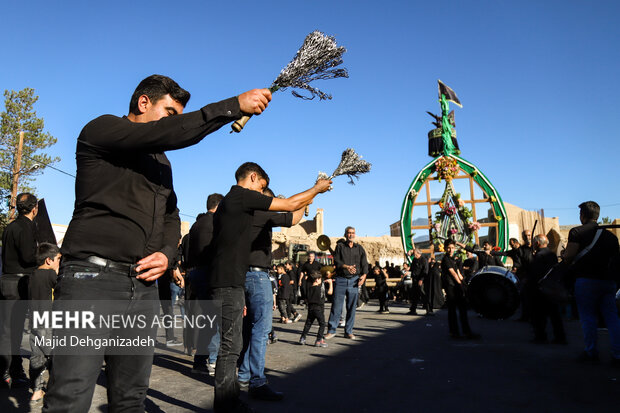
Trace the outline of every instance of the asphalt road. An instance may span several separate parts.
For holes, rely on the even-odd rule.
[[[512,320],[491,320],[479,318],[470,312],[470,322],[474,330],[483,335],[479,341],[452,340],[447,335],[447,311],[438,311],[434,317],[409,316],[406,306],[392,305],[390,314],[378,314],[376,303],[372,303],[357,312],[355,333],[359,340],[353,341],[344,338],[342,328],[325,349],[297,344],[304,320],[294,324],[274,324],[280,341],[268,347],[266,367],[271,387],[286,394],[281,402],[248,401],[259,412],[427,412],[618,412],[620,408],[620,370],[609,365],[609,344],[606,330],[600,330],[601,363],[597,365],[577,364],[574,359],[582,349],[581,331],[577,321],[565,321],[569,345],[531,344],[531,329],[529,325]],[[213,394],[213,378],[191,375],[191,359],[180,350],[157,348],[146,405],[146,412],[205,412],[212,410]],[[42,405],[30,406],[28,389],[0,390],[0,412],[39,412]],[[106,412],[105,377],[101,374],[90,412]],[[315,324],[307,342],[314,343]],[[158,340],[164,341],[163,330]]]

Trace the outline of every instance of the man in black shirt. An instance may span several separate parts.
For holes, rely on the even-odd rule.
[[[412,253],[414,257],[412,260],[412,278],[413,282],[410,309],[408,314],[417,315],[417,304],[421,300],[427,313],[428,313],[430,309],[428,298],[424,288],[424,280],[426,279],[429,269],[428,260],[421,252],[419,249],[415,248]]]
[[[299,271],[300,275],[298,281],[298,285],[300,286],[302,297],[306,297],[306,293],[307,283],[308,278],[311,273],[316,271],[320,272],[321,265],[316,259],[316,255],[314,251],[308,251],[308,260],[301,266]]]
[[[246,274],[245,289],[245,298],[247,313],[243,320],[243,347],[240,357],[240,364],[238,374],[239,384],[249,386],[249,395],[254,398],[265,400],[277,401],[283,399],[283,394],[271,389],[264,374],[265,358],[268,336],[272,329],[273,305],[273,297],[269,272],[272,256],[272,228],[277,227],[290,227],[297,224],[302,218],[305,208],[301,208],[293,213],[289,212],[283,213],[264,211],[256,211],[253,217],[250,237],[252,241],[249,262],[249,269]],[[262,193],[271,197],[275,196],[270,188],[266,188]]]
[[[224,195],[213,193],[208,196],[206,205],[207,212],[199,215],[188,233],[188,248],[187,263],[190,270],[186,289],[187,301],[191,313],[197,316],[201,313],[196,300],[206,300],[207,277],[205,271],[206,259],[213,235],[213,217]],[[191,346],[197,349],[192,369],[193,373],[214,375],[218,349],[219,349],[219,332],[212,336],[208,344],[206,330],[200,329],[188,335],[186,346]]]
[[[465,338],[478,339],[479,335],[472,332],[469,325],[467,314],[467,306],[464,291],[464,279],[454,256],[455,250],[455,242],[449,238],[444,244],[445,254],[441,262],[442,280],[443,287],[446,292],[446,299],[448,310],[448,314],[449,332],[451,337],[457,339],[461,337],[457,320],[457,309],[458,309],[462,332]]]
[[[597,228],[597,221],[600,211],[599,205],[591,200],[579,205],[581,226],[571,229],[569,233],[568,242],[563,258],[569,264],[575,260],[579,253],[590,246],[595,238],[597,231],[601,231],[599,237],[589,251],[579,258],[575,263],[573,271],[577,278],[575,284],[575,294],[586,347],[578,360],[598,362],[597,340],[598,314],[603,316],[609,335],[611,345],[612,363],[620,367],[620,321],[615,303],[616,281],[613,269],[610,265],[619,254],[618,238],[609,231]]]
[[[28,300],[28,279],[36,267],[36,255],[37,247],[35,217],[38,211],[36,197],[29,193],[22,193],[17,196],[16,203],[18,217],[5,228],[2,237],[2,264],[3,273],[0,279],[0,291],[5,301],[0,301],[0,350],[0,373],[2,380],[1,385],[9,387],[12,383],[21,385],[27,383],[27,378],[24,371],[20,354],[20,349],[27,310],[27,304],[24,300]]]
[[[207,268],[209,299],[221,301],[221,339],[215,375],[215,393],[214,410],[218,412],[241,411],[245,408],[239,397],[239,385],[236,375],[236,368],[242,345],[242,317],[245,301],[244,287],[246,280],[246,274],[250,268],[251,234],[254,211],[296,211],[308,205],[317,194],[327,191],[332,181],[321,179],[310,189],[287,199],[272,198],[261,193],[269,184],[268,174],[258,165],[249,161],[240,166],[235,174],[237,183],[222,200],[214,217],[214,225],[213,240],[207,256]]]
[[[547,338],[546,329],[547,317],[550,321],[553,329],[554,336],[553,343],[558,344],[566,344],[566,337],[562,321],[558,304],[552,302],[539,291],[538,283],[552,267],[558,263],[556,254],[548,248],[548,240],[545,235],[539,234],[534,237],[533,246],[535,250],[535,254],[532,261],[529,266],[527,284],[532,302],[532,323],[534,331],[533,343],[547,343]]]
[[[164,152],[187,147],[200,142],[206,135],[245,114],[260,114],[267,106],[272,94],[267,89],[255,89],[186,114],[182,114],[190,95],[168,76],[152,75],[141,82],[131,97],[128,116],[105,115],[91,121],[82,130],[77,141],[76,155],[77,167],[75,209],[62,245],[63,258],[57,290],[57,303],[66,300],[122,300],[130,303],[121,315],[141,315],[150,320],[156,315],[158,295],[155,280],[172,266],[180,237],[180,223],[172,181],[171,165]],[[85,412],[89,410],[95,384],[105,358],[108,383],[109,411],[142,410],[152,365],[153,347],[148,347],[139,355],[106,355],[105,347],[95,356],[60,355],[55,352],[49,391],[44,412]],[[154,340],[155,331],[151,328],[146,334]]]
[[[334,258],[336,269],[336,273],[333,298],[333,302],[328,323],[328,332],[325,336],[325,339],[329,339],[335,336],[336,329],[339,323],[345,298],[346,300],[346,309],[345,338],[352,339],[356,338],[353,331],[358,294],[359,293],[358,286],[364,284],[368,271],[368,264],[365,249],[359,244],[354,242],[356,234],[354,227],[349,226],[345,230],[345,240],[338,240],[334,254]]]

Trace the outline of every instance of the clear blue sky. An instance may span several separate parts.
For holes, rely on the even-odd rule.
[[[246,2],[198,1],[169,2],[155,1],[66,2],[23,1],[3,3],[1,33],[3,40],[0,88],[17,90],[32,86],[40,97],[35,109],[45,120],[46,130],[59,139],[49,152],[62,158],[56,167],[75,174],[75,141],[84,124],[102,114],[126,115],[129,98],[139,80],[153,73],[169,75],[192,93],[187,111],[270,83],[291,59],[307,34],[316,29],[335,36],[348,50],[344,58],[351,78],[325,81],[316,86],[334,95],[332,101],[305,101],[292,97],[289,92],[277,92],[267,112],[251,121],[242,133],[230,135],[228,125],[191,148],[169,152],[182,219],[190,221],[204,208],[207,193],[226,193],[234,181],[234,170],[248,159],[262,164],[270,175],[275,192],[291,195],[312,185],[319,170],[330,172],[337,165],[342,150],[351,146],[373,164],[373,170],[351,187],[344,178],[336,178],[334,191],[318,197],[312,207],[326,209],[325,229],[329,235],[340,235],[346,225],[356,225],[359,235],[379,236],[389,233],[389,224],[398,220],[406,190],[418,170],[428,162],[426,133],[432,127],[426,111],[438,112],[437,78],[454,88],[463,103],[463,109],[456,108],[456,123],[462,156],[475,164],[491,179],[505,201],[529,209],[544,208],[547,216],[559,216],[561,225],[578,223],[577,204],[591,198],[603,206],[601,216],[620,217],[620,195],[615,191],[619,176],[619,159],[620,31],[620,3],[616,1],[381,1],[276,1]],[[74,199],[73,179],[48,168],[36,182],[38,194],[45,197],[53,223],[69,223]]]

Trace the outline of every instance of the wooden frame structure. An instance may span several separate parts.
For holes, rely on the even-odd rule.
[[[506,211],[498,192],[487,177],[474,165],[460,157],[455,155],[447,155],[456,160],[459,167],[458,173],[454,176],[452,180],[469,179],[469,199],[462,198],[465,204],[471,208],[473,221],[477,221],[478,214],[476,206],[485,203],[489,203],[494,213],[494,220],[480,223],[481,227],[495,228],[495,245],[504,250],[508,244],[508,223]],[[413,230],[428,230],[429,238],[434,219],[432,208],[439,201],[432,201],[430,182],[440,179],[433,175],[436,170],[435,165],[441,156],[434,159],[423,168],[416,176],[410,186],[402,206],[400,223],[401,227],[401,238],[406,252],[413,248]],[[413,210],[416,206],[426,208],[428,220],[428,224],[412,226]],[[475,185],[479,186],[483,194],[483,198],[476,198]],[[426,201],[416,202],[421,190],[426,194]],[[475,242],[479,244],[479,234],[475,232]],[[423,252],[430,252],[430,249],[423,249]]]

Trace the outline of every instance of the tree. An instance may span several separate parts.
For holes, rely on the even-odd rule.
[[[29,186],[35,176],[41,174],[45,167],[59,161],[58,157],[53,158],[46,153],[38,152],[56,143],[57,139],[50,134],[44,131],[44,120],[37,117],[34,106],[38,98],[32,88],[26,88],[18,92],[5,90],[5,111],[0,114],[0,196],[2,200],[0,204],[0,226],[4,227],[15,213],[15,195],[19,192],[34,192],[34,188]]]
[[[603,217],[602,220],[602,224],[611,224],[612,222],[612,220],[608,217]]]

